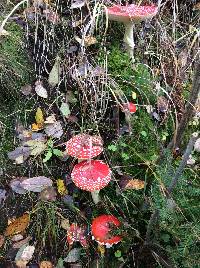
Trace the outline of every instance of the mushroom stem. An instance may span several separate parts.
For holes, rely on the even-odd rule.
[[[130,57],[133,61],[134,63],[134,53],[133,53],[135,45],[134,41],[133,32],[133,22],[129,22],[125,23],[125,28],[124,41],[126,44],[127,50],[130,56]]]
[[[91,191],[92,198],[95,204],[97,204],[100,200],[99,192],[101,191],[97,190],[92,192]]]

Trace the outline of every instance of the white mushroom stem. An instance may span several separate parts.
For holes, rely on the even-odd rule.
[[[96,191],[91,192],[92,198],[95,204],[96,204],[100,201],[100,197],[99,194],[100,190],[96,190]]]
[[[133,29],[134,23],[130,21],[131,22],[128,22],[124,23],[125,27],[124,42],[126,43],[128,54],[129,52],[130,57],[133,61],[134,63],[134,53],[133,53],[135,45],[134,40],[133,33]]]

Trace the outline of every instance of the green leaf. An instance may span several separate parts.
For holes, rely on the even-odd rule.
[[[122,158],[124,158],[124,160],[128,160],[129,159],[129,155],[125,153],[122,153]]]
[[[141,131],[141,135],[144,137],[147,137],[147,132],[145,131]]]
[[[63,152],[58,149],[53,149],[53,154],[59,157],[62,157],[63,156]]]
[[[117,151],[117,146],[116,146],[112,144],[113,145],[109,145],[108,148],[108,150],[110,150],[114,152]]]
[[[60,57],[57,56],[53,67],[49,74],[48,83],[53,87],[54,87],[59,83],[60,79]]]
[[[63,116],[68,117],[69,116],[71,112],[69,106],[69,104],[65,102],[64,101],[61,105],[60,110],[63,115]]]
[[[122,255],[120,250],[116,250],[118,251],[115,251],[114,255],[115,253],[115,257],[120,258],[121,256]]]
[[[47,162],[52,156],[53,154],[51,150],[49,150],[46,154],[44,160],[43,158],[43,163]]]

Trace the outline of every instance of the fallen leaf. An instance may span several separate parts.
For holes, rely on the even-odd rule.
[[[26,245],[26,243],[24,248],[24,244],[19,250],[19,251],[16,256],[15,261],[30,261],[32,259],[35,249],[35,247],[34,246]]]
[[[79,260],[80,258],[81,252],[81,248],[73,248],[68,254],[66,258],[64,258],[64,261],[68,263],[75,262]]]
[[[39,268],[53,268],[53,264],[49,261],[42,261],[41,263],[40,261]]]
[[[29,157],[31,152],[29,147],[19,146],[21,147],[17,147],[14,151],[8,153],[8,157],[10,160],[14,160],[16,164],[21,164]]]
[[[64,117],[65,115],[66,119],[70,114],[71,112],[69,106],[69,104],[65,102],[64,101],[61,105],[60,110]]]
[[[17,242],[23,239],[23,235],[21,234],[17,234],[15,235],[10,239],[12,240],[10,241]]]
[[[54,87],[59,83],[60,79],[60,60],[61,60],[59,56],[57,56],[53,67],[49,74],[48,83],[53,87]]]
[[[5,239],[3,235],[0,235],[0,249],[4,244]]]
[[[52,186],[53,183],[51,179],[44,176],[40,176],[38,177],[33,177],[25,180],[21,183],[21,187],[22,187],[27,190],[30,191],[36,192],[40,192],[47,187]]]
[[[46,134],[51,137],[54,138],[60,138],[63,134],[63,129],[60,121],[56,121],[55,123],[49,124],[49,123],[45,125],[44,129]]]
[[[20,217],[15,219],[13,222],[8,225],[5,231],[5,236],[11,236],[22,232],[28,227],[30,218],[28,213],[25,213],[24,215]]]
[[[33,237],[29,236],[24,239],[14,243],[12,246],[12,247],[16,249],[16,248],[20,248],[24,245],[28,243],[32,238]]]
[[[37,95],[43,98],[48,98],[48,94],[47,91],[43,86],[41,81],[36,81],[35,84],[35,91]]]
[[[87,47],[97,43],[97,39],[95,37],[91,36],[85,36],[84,41],[84,45]]]
[[[51,114],[53,115],[48,116],[44,122],[46,124],[53,124],[57,122],[55,116],[55,114]]]
[[[57,190],[60,195],[64,195],[68,193],[65,185],[64,180],[60,179],[59,179],[56,181],[57,185]]]
[[[70,8],[72,9],[79,8],[83,7],[85,4],[85,0],[73,0]]]
[[[16,260],[15,263],[17,268],[27,268],[27,265],[28,261],[20,260]]]
[[[42,110],[40,107],[38,107],[36,112],[35,119],[37,124],[44,124],[44,118]]]
[[[69,230],[70,228],[70,224],[68,219],[61,219],[61,227],[65,230]]]
[[[143,189],[145,185],[145,182],[137,179],[132,179],[126,184],[125,189],[132,189],[136,190]]]
[[[23,95],[27,96],[31,94],[32,93],[32,89],[31,85],[26,85],[22,87],[21,86],[21,91]]]
[[[24,144],[30,148],[30,155],[35,156],[39,155],[46,150],[47,146],[46,142],[34,140],[30,140],[28,141]]]
[[[18,177],[20,178],[16,178],[10,181],[10,186],[12,190],[16,193],[21,194],[25,194],[28,192],[23,188],[21,186],[21,182],[25,179],[27,179],[27,177]]]
[[[105,246],[103,245],[98,244],[98,248],[97,249],[99,253],[103,256],[105,253]]]

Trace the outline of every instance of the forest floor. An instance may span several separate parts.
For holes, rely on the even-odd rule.
[[[112,268],[130,267],[147,268],[167,267],[196,268],[200,267],[200,219],[199,215],[200,177],[200,142],[199,133],[200,103],[200,59],[199,55],[200,17],[200,3],[188,1],[159,1],[158,11],[153,18],[133,25],[135,42],[134,63],[123,41],[124,29],[123,23],[109,20],[106,8],[121,1],[24,0],[24,1],[13,0],[0,3],[0,190],[0,268],[18,267],[23,268],[105,267]],[[134,1],[141,5],[152,5],[151,1]],[[76,149],[70,147],[75,140],[74,148],[79,143]]]

